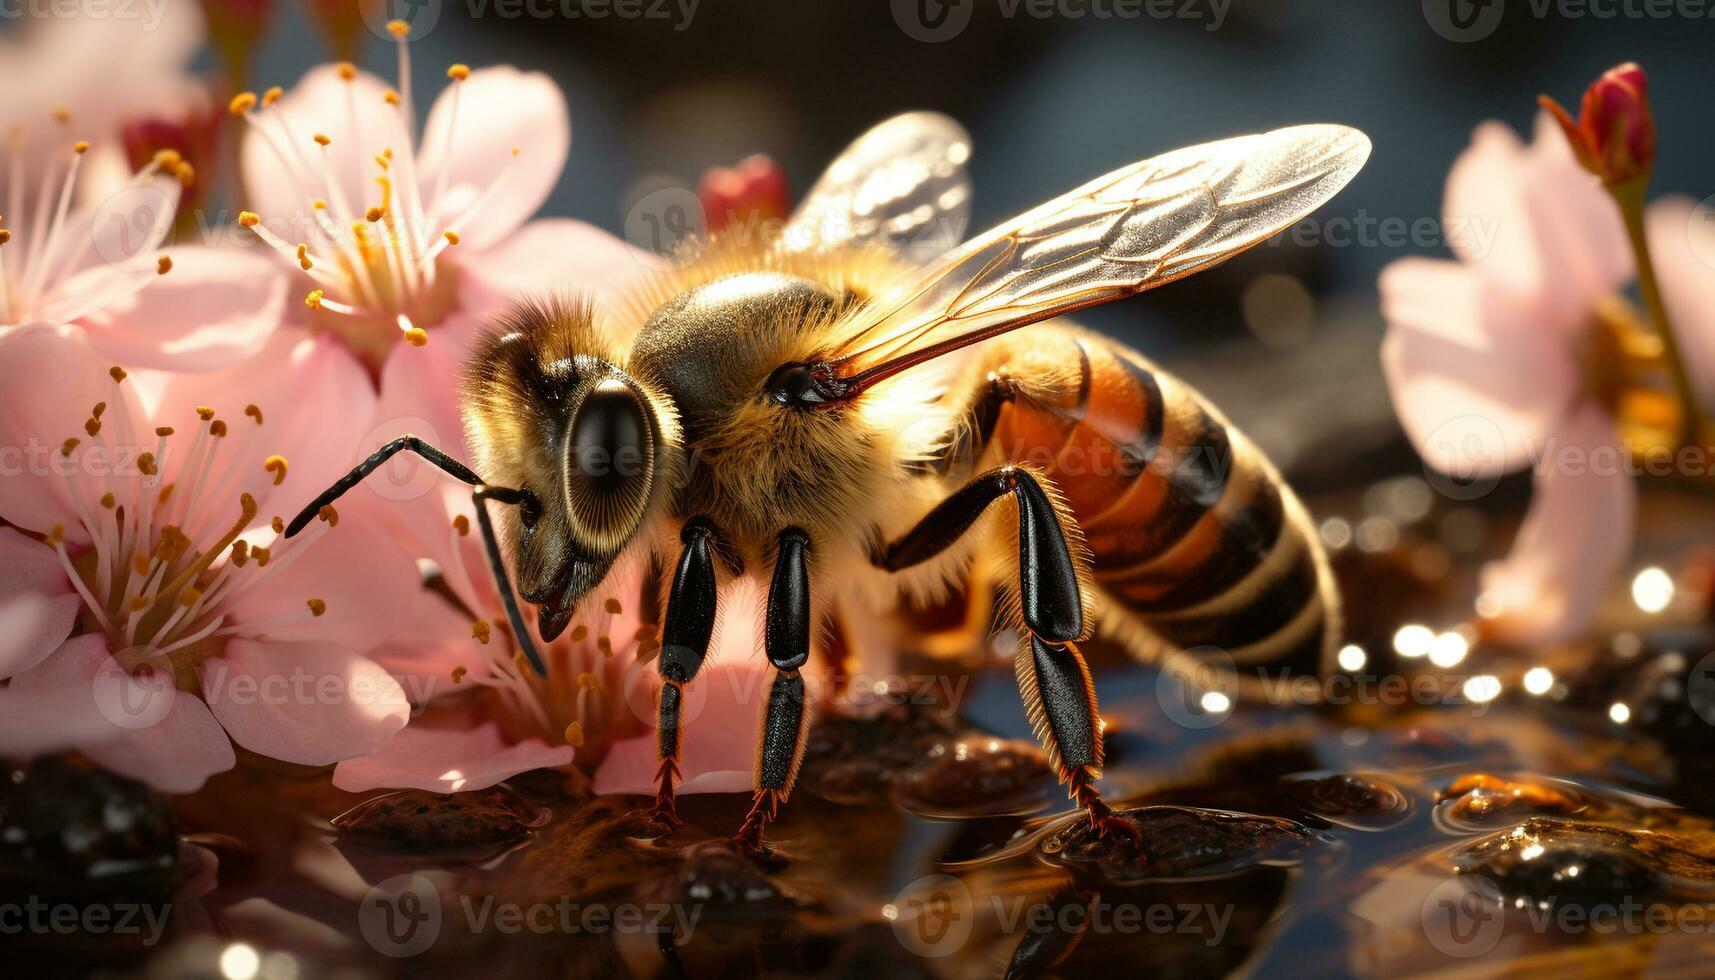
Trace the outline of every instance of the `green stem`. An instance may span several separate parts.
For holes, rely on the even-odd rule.
[[[1695,444],[1701,417],[1691,380],[1677,339],[1661,296],[1645,232],[1643,198],[1647,177],[1630,184],[1609,189],[1620,210],[1635,261],[1640,292],[1651,324],[1660,338],[1681,410],[1678,444],[1682,447]]]

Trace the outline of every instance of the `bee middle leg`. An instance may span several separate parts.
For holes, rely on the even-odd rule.
[[[1134,823],[1114,817],[1094,785],[1101,772],[1103,750],[1099,727],[1096,694],[1090,672],[1075,643],[1085,635],[1084,595],[1062,524],[1073,519],[1057,510],[1037,474],[1008,464],[982,474],[940,503],[912,529],[884,548],[876,560],[880,566],[894,572],[919,564],[944,551],[966,533],[990,504],[1012,496],[1018,507],[1019,599],[1028,636],[1016,659],[1018,678],[1030,720],[1072,798],[1087,812],[1097,833],[1119,832],[1137,841],[1141,834]]]
[[[717,592],[713,558],[716,545],[714,528],[705,520],[692,518],[681,531],[681,553],[668,597],[661,635],[661,648],[657,668],[663,682],[658,697],[658,793],[650,815],[659,822],[675,827],[681,824],[676,812],[674,785],[679,775],[678,765],[681,743],[680,715],[685,685],[689,684],[701,667],[711,642],[717,606]]]
[[[750,852],[764,851],[763,833],[794,786],[803,756],[810,715],[801,670],[809,658],[811,637],[811,607],[808,568],[810,538],[794,527],[780,533],[764,624],[764,647],[767,658],[776,671],[765,710],[755,780],[753,804],[735,836],[735,844]]]

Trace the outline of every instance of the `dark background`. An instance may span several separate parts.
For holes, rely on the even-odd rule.
[[[619,234],[639,189],[666,179],[693,185],[701,170],[763,151],[781,162],[798,194],[845,143],[876,121],[908,108],[936,108],[961,120],[974,135],[975,231],[1110,169],[1175,146],[1293,123],[1333,120],[1363,128],[1376,143],[1369,167],[1318,217],[1391,222],[1396,228],[1439,213],[1445,173],[1479,121],[1494,117],[1527,132],[1541,91],[1575,107],[1583,86],[1612,64],[1633,58],[1648,69],[1661,137],[1656,190],[1703,197],[1715,190],[1710,98],[1715,76],[1715,17],[1648,17],[1650,0],[1565,0],[1537,13],[1546,0],[1493,0],[1477,9],[1467,0],[1234,0],[1216,31],[1207,0],[1190,3],[1190,17],[1034,17],[1005,0],[897,0],[700,0],[687,28],[669,3],[666,18],[564,17],[560,0],[539,0],[546,17],[503,17],[494,0],[419,0],[438,20],[412,47],[421,109],[443,84],[446,64],[505,62],[550,73],[566,91],[574,124],[570,162],[543,213],[577,217]],[[1260,272],[1283,271],[1301,281],[1315,301],[1313,322],[1373,319],[1374,276],[1401,254],[1445,254],[1434,238],[1401,246],[1370,243],[1262,248],[1217,271],[1087,318],[1154,354],[1245,330],[1239,297]],[[257,85],[289,84],[326,54],[321,41],[290,2],[282,4],[254,76]],[[924,10],[969,22],[950,40],[927,44],[907,32]],[[1465,43],[1444,37],[1448,5],[1493,32]],[[390,78],[395,74],[392,46],[366,34],[362,65]],[[1088,0],[1064,0],[1063,9],[1091,10]]]

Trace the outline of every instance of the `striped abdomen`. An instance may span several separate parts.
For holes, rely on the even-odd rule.
[[[996,350],[986,367],[1012,380],[1013,395],[996,413],[988,449],[1007,460],[1034,465],[1054,480],[1087,538],[1104,622],[1134,641],[1164,641],[1170,648],[1217,647],[1239,666],[1291,667],[1294,672],[1320,670],[1338,643],[1339,616],[1331,573],[1303,507],[1259,450],[1189,387],[1121,345],[1069,327],[1036,327]]]

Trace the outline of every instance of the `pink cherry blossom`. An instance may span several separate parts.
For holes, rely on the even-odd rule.
[[[1534,477],[1533,503],[1508,557],[1484,569],[1480,607],[1496,636],[1516,642],[1552,642],[1585,628],[1605,585],[1630,552],[1637,494],[1609,405],[1594,382],[1604,303],[1634,277],[1633,265],[1619,214],[1599,184],[1579,166],[1555,124],[1544,114],[1528,147],[1500,123],[1483,124],[1449,173],[1443,219],[1455,261],[1408,257],[1389,266],[1381,276],[1382,308],[1389,325],[1381,356],[1397,413],[1410,438],[1429,466],[1461,478],[1484,480],[1532,466]],[[1688,251],[1682,223],[1676,243],[1662,241],[1664,255]],[[1687,346],[1707,345],[1715,319],[1703,309],[1703,338]],[[1715,367],[1705,356],[1699,376],[1707,386]]]
[[[188,792],[235,761],[232,744],[298,764],[324,765],[378,748],[405,723],[411,704],[397,682],[363,651],[384,645],[394,623],[412,621],[428,600],[413,559],[388,543],[378,526],[359,523],[330,538],[334,512],[292,541],[279,540],[280,514],[291,514],[343,470],[356,437],[348,423],[372,412],[375,398],[361,370],[332,338],[278,330],[258,356],[229,369],[195,374],[114,369],[74,327],[28,326],[0,335],[0,520],[0,642],[1,755],[24,756],[76,748],[106,767],[173,792]]]
[[[172,244],[170,234],[183,183],[193,175],[177,152],[163,151],[134,174],[125,163],[120,127],[133,116],[183,100],[195,84],[182,70],[202,40],[196,10],[174,7],[155,30],[134,19],[103,17],[56,19],[19,46],[0,47],[0,78],[8,94],[0,119],[6,143],[0,155],[0,332],[12,325],[38,322],[79,325],[107,357],[140,366],[203,370],[229,365],[261,348],[283,308],[285,282],[275,268],[244,251]],[[134,70],[138,84],[121,87],[92,83],[88,64],[101,63],[106,72]]]

